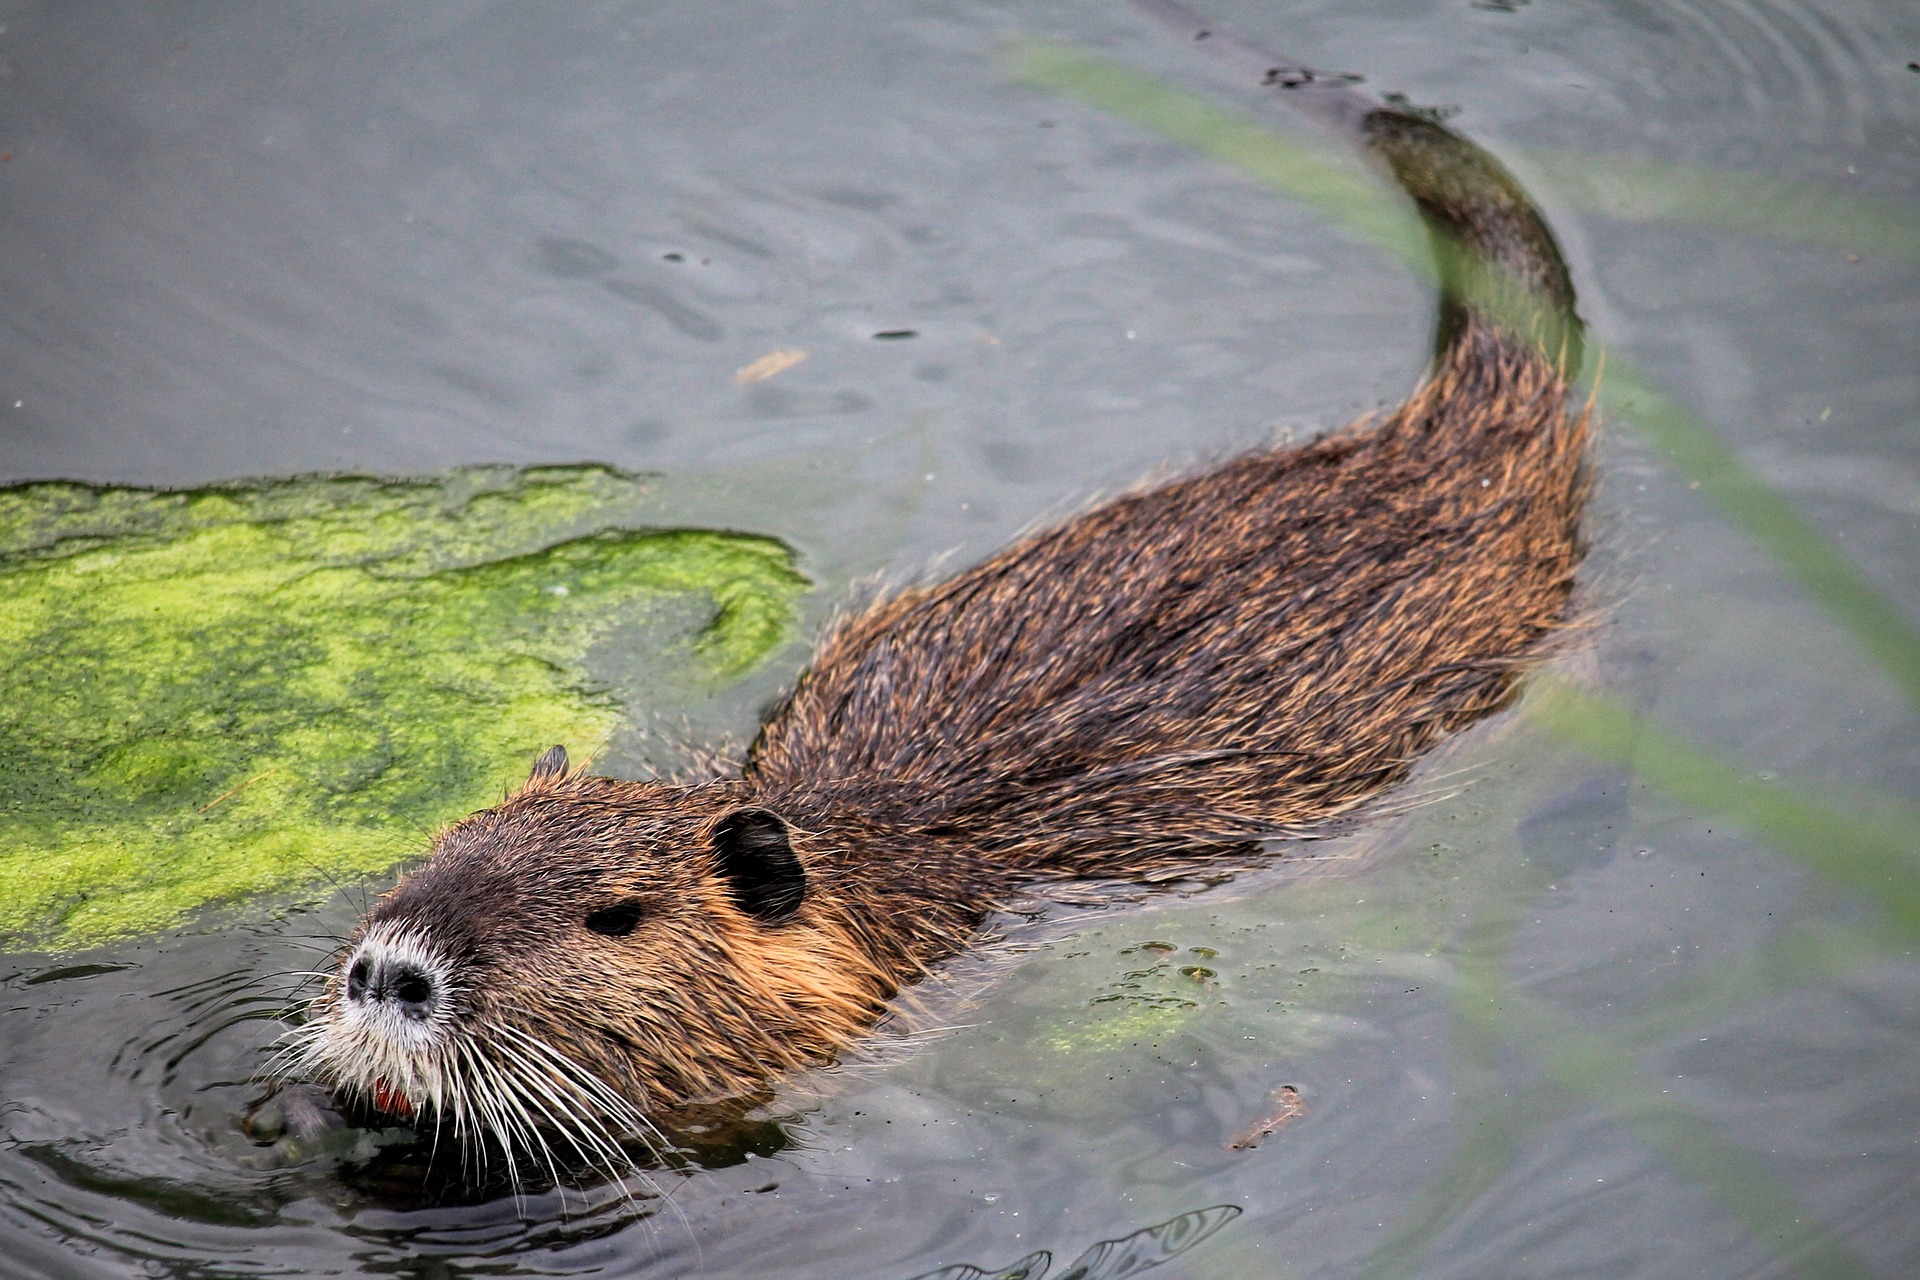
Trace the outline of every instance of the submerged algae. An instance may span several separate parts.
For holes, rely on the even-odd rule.
[[[539,750],[557,741],[593,751],[631,714],[621,696],[589,679],[586,653],[614,628],[672,601],[703,601],[703,624],[682,657],[687,681],[723,679],[747,671],[789,636],[804,582],[783,543],[734,533],[636,528],[645,481],[601,467],[538,468],[469,468],[418,481],[324,476],[168,492],[39,482],[0,490],[0,752],[0,940],[68,947],[162,927],[207,903],[379,870],[420,849],[433,827],[498,798]]]

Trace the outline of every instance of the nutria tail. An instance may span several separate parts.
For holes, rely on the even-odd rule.
[[[1430,231],[1441,285],[1440,325],[1436,346],[1437,361],[1475,365],[1495,362],[1487,344],[1520,346],[1519,357],[1538,354],[1555,360],[1565,381],[1578,374],[1583,330],[1574,309],[1574,291],[1565,261],[1548,227],[1520,184],[1490,154],[1426,116],[1406,109],[1381,106],[1362,115],[1357,126],[1368,149],[1416,203]]]
[[[823,830],[842,812],[942,845],[961,839],[997,865],[1028,874],[1128,875],[1269,837],[1313,833],[1402,778],[1420,751],[1507,700],[1517,674],[1564,624],[1581,549],[1586,417],[1566,414],[1568,371],[1579,341],[1570,281],[1553,238],[1517,183],[1481,149],[1421,115],[1376,104],[1345,119],[1425,213],[1441,252],[1443,295],[1439,353],[1430,374],[1403,407],[1379,425],[1360,424],[1300,448],[1254,452],[1212,470],[1124,496],[1023,541],[951,581],[903,590],[835,627],[785,704],[770,715],[750,756],[745,780],[773,808]]]

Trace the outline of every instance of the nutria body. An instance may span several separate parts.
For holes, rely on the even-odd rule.
[[[1580,553],[1587,423],[1567,410],[1567,364],[1577,340],[1570,283],[1551,237],[1512,179],[1479,149],[1417,114],[1375,106],[1356,118],[1361,138],[1430,216],[1454,269],[1433,372],[1398,412],[1300,447],[1250,453],[1215,469],[1126,495],[1024,540],[947,582],[901,590],[834,626],[784,702],[767,717],[739,775],[689,785],[622,781],[570,771],[559,748],[542,758],[522,792],[440,835],[428,861],[372,908],[297,1039],[308,1068],[345,1091],[514,1146],[542,1146],[555,1130],[590,1158],[664,1107],[743,1091],[840,1052],[932,965],[966,945],[987,915],[1037,879],[1136,876],[1210,857],[1245,857],[1263,841],[1319,832],[1391,787],[1435,741],[1497,708],[1566,619]]]

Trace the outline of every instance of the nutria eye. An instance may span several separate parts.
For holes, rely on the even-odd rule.
[[[624,937],[631,934],[645,914],[645,906],[637,901],[625,901],[589,914],[584,923],[589,930],[608,937]]]

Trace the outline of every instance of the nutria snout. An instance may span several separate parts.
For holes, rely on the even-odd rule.
[[[1519,674],[1564,625],[1580,560],[1588,421],[1566,405],[1579,334],[1566,270],[1552,237],[1515,181],[1479,148],[1420,115],[1376,104],[1355,120],[1358,138],[1430,218],[1448,271],[1435,367],[1399,411],[1296,448],[1256,451],[1199,474],[1137,490],[1032,536],[947,581],[900,590],[833,626],[784,701],[767,716],[739,774],[688,785],[617,780],[572,769],[561,747],[542,755],[520,792],[439,835],[426,862],[371,908],[294,1042],[305,1069],[349,1095],[501,1146],[549,1151],[554,1133],[594,1161],[666,1107],[741,1093],[840,1053],[935,963],[964,947],[986,917],[1036,880],[1141,876],[1201,858],[1244,857],[1263,841],[1322,832],[1402,779],[1423,750],[1509,700]]]

